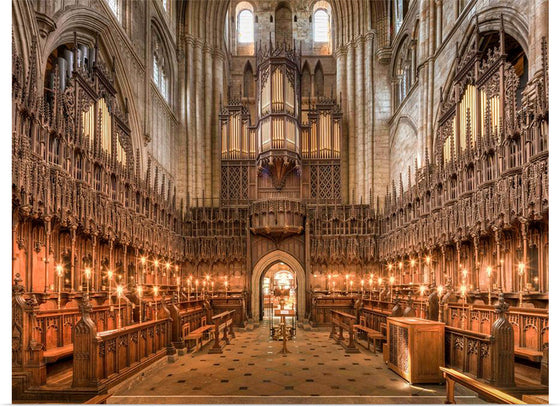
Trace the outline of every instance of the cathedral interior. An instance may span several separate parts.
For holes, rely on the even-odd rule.
[[[12,0],[11,164],[12,170],[12,399],[14,403],[233,404],[549,403],[549,171],[548,0]]]

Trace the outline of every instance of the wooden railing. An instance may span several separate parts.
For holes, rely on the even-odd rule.
[[[171,340],[171,319],[167,317],[152,321],[136,324],[119,329],[98,333],[95,325],[90,315],[91,308],[87,296],[81,304],[82,317],[76,325],[74,333],[74,355],[72,387],[83,388],[94,388],[98,389],[111,386],[121,381],[164,355]]]
[[[527,404],[520,400],[486,384],[469,377],[462,373],[455,370],[444,367],[440,367],[441,370],[446,381],[446,404],[455,404],[454,391],[456,383],[475,391],[481,398],[492,403],[507,404]]]
[[[346,313],[334,310],[330,310],[332,314],[331,319],[332,328],[330,338],[334,339],[345,348],[347,353],[357,353],[360,351],[356,348],[354,325],[357,319],[356,316]],[[348,343],[344,343],[344,336],[343,332],[345,329],[348,333]],[[336,330],[338,327],[338,336]]]

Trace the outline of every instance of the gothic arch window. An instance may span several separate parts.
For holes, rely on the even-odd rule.
[[[393,13],[394,25],[395,29],[394,32],[397,33],[402,25],[405,17],[408,10],[408,6],[409,0],[393,0]]]
[[[394,109],[397,109],[406,97],[411,87],[411,82],[413,74],[412,65],[412,60],[413,50],[410,49],[409,44],[409,38],[405,36],[398,49],[394,63],[393,74],[393,85],[394,105]]]
[[[170,96],[170,67],[164,51],[162,41],[154,29],[152,32],[153,45],[152,62],[153,67],[152,78],[154,83],[165,101],[169,102]]]
[[[330,17],[326,9],[320,8],[314,11],[313,18],[313,26],[314,42],[329,42],[330,38]]]
[[[253,8],[250,3],[246,2],[240,2],[237,7],[237,31],[238,43],[246,45],[254,43],[254,19]]]

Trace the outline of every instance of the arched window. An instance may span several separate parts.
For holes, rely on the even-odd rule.
[[[169,67],[167,66],[161,42],[155,32],[153,32],[153,76],[152,78],[156,86],[165,100],[169,102]]]
[[[248,9],[243,9],[238,15],[238,42],[241,44],[250,44],[254,42],[253,12]]]
[[[314,22],[313,26],[314,40],[316,42],[330,42],[330,19],[327,10],[323,8],[318,8],[314,13],[313,18]]]

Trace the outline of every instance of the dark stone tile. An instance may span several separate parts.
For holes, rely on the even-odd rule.
[[[248,363],[248,366],[253,366],[256,364],[254,363]]]
[[[357,362],[353,362],[353,365],[359,365],[359,363]]]
[[[178,380],[177,383],[184,383],[187,381],[185,380]]]
[[[324,363],[323,362],[319,362],[318,365],[324,365]]]
[[[189,370],[194,371],[198,370],[196,369],[198,368],[192,368]]]
[[[308,367],[304,367],[304,368],[301,369],[303,370],[309,370],[309,368]]]
[[[168,374],[167,377],[169,377],[173,376],[173,374]]]
[[[202,388],[197,386],[198,387],[193,387],[194,392],[195,391],[202,390]]]
[[[248,387],[244,386],[240,387],[239,386],[239,390],[248,390]]]
[[[264,382],[262,383],[269,383],[272,381],[268,379],[266,379],[262,381]]]
[[[306,382],[314,382],[314,379],[306,379]]]
[[[346,368],[344,367],[340,367],[339,370],[346,370]]]
[[[292,386],[285,386],[285,388],[283,389],[288,390],[294,390],[294,387]]]
[[[339,386],[331,386],[331,389],[339,389]]]
[[[229,371],[231,371],[235,370],[235,368],[228,368]]]
[[[212,364],[215,366],[220,366],[220,363],[214,363],[216,364]]]
[[[370,358],[366,358],[363,360],[367,361],[371,361],[371,359]]]
[[[222,383],[227,383],[230,381],[226,379],[222,379],[221,382]]]
[[[153,387],[149,389],[151,390],[149,391],[154,391],[155,389],[155,387]]]
[[[353,382],[357,381],[353,378],[349,378],[348,381]]]
[[[252,373],[245,373],[244,376],[252,376]]]

